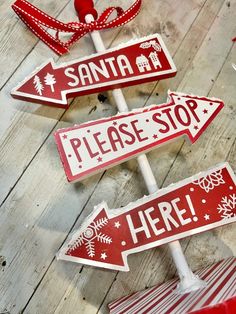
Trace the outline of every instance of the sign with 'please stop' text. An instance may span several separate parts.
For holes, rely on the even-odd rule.
[[[165,104],[149,106],[141,109],[134,110],[128,113],[119,114],[112,117],[89,122],[76,126],[65,129],[58,130],[55,134],[55,138],[68,181],[76,181],[81,180],[95,173],[121,163],[142,153],[151,150],[160,145],[183,135],[187,135],[192,143],[196,140],[223,107],[223,102],[217,99],[211,98],[192,96],[180,93],[169,92],[169,102]]]
[[[154,34],[138,40],[134,40],[120,46],[93,55],[56,66],[52,59],[35,71],[15,88],[12,90],[11,95],[16,98],[65,108],[69,106],[66,98],[79,96],[116,88],[162,79],[174,76],[176,73],[176,68],[170,55],[160,35]]]
[[[143,198],[122,208],[110,210],[105,202],[102,203],[95,208],[93,213],[86,219],[80,229],[73,234],[71,240],[61,249],[57,258],[105,268],[125,271],[129,270],[126,256],[154,247],[227,224],[231,223],[236,221],[236,178],[228,163],[223,163],[207,171],[198,174]]]

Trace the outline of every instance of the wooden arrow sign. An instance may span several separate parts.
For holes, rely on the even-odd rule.
[[[134,40],[102,53],[95,54],[91,56],[56,66],[52,60],[44,64],[16,87],[11,93],[13,97],[21,99],[64,108],[68,107],[67,98],[72,97],[89,94],[100,91],[138,84],[155,80],[158,80],[174,76],[176,73],[176,68],[170,55],[160,35],[156,34],[137,40]]]
[[[55,134],[55,138],[64,168],[69,182],[81,180],[95,173],[121,163],[137,155],[155,148],[167,142],[183,135],[187,135],[193,144],[196,140],[223,107],[223,102],[217,99],[185,95],[185,94],[169,92],[169,102],[165,104],[150,106],[143,109],[134,110],[131,112],[117,115],[113,117],[85,123],[80,125],[65,129],[58,130]]]
[[[109,210],[105,202],[97,206],[94,211],[85,221],[81,228],[75,232],[68,244],[59,251],[58,258],[85,264],[117,270],[128,271],[127,256],[131,254],[151,248],[198,233],[231,223],[236,221],[236,178],[231,168],[226,162],[214,168],[184,180],[176,184],[170,186],[125,207],[118,209]]]

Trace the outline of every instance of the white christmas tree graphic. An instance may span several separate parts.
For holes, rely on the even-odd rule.
[[[228,197],[227,196],[223,197],[222,196],[221,203],[218,205],[217,210],[218,208],[218,213],[222,215],[220,216],[224,219],[226,219],[231,218],[236,216],[235,212],[236,204],[236,195],[234,194],[233,194]]]
[[[35,75],[33,82],[34,86],[34,87],[39,95],[42,95],[42,90],[43,92],[44,88],[40,79],[39,76]]]
[[[86,248],[87,253],[89,257],[94,257],[95,255],[95,240],[101,243],[111,244],[112,242],[112,238],[107,235],[100,232],[100,228],[101,229],[108,223],[108,219],[106,217],[102,218],[97,220],[98,221],[93,221],[86,229],[73,243],[69,245],[69,249],[67,253],[68,255],[76,249],[84,244]]]
[[[56,84],[56,80],[53,74],[47,73],[47,74],[44,78],[44,80],[45,84],[50,86],[51,87],[51,91],[54,92],[54,84]]]

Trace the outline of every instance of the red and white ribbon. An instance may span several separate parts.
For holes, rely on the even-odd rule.
[[[61,55],[69,51],[70,46],[82,37],[91,31],[112,28],[121,26],[127,23],[136,17],[140,11],[142,0],[136,0],[131,7],[124,11],[121,7],[108,7],[94,22],[87,24],[83,22],[77,22],[63,23],[43,12],[25,0],[17,0],[12,6],[13,9],[20,18],[31,30],[37,37],[43,41],[55,52],[60,55]],[[67,42],[63,42],[59,37],[59,32],[74,33]],[[85,1],[83,3],[84,7],[84,12],[93,14],[97,11],[93,8],[89,8],[84,5]],[[55,38],[47,32],[46,28],[56,30]],[[109,22],[108,19],[113,12],[115,12],[117,16]]]

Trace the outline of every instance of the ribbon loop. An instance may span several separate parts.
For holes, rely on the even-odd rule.
[[[74,22],[64,23],[48,15],[25,0],[16,0],[12,7],[15,12],[19,17],[31,30],[37,37],[43,41],[55,52],[60,55],[61,55],[69,51],[70,46],[72,45],[83,36],[92,31],[117,27],[124,25],[136,17],[140,11],[142,0],[136,0],[131,7],[124,11],[121,7],[109,7],[99,16],[97,20],[91,23]],[[73,33],[70,38],[70,39],[65,42],[61,41],[59,37],[59,32]],[[45,28],[51,29],[56,31],[55,36],[51,35]],[[110,21],[108,21],[109,18],[114,11],[116,13],[116,17]]]

